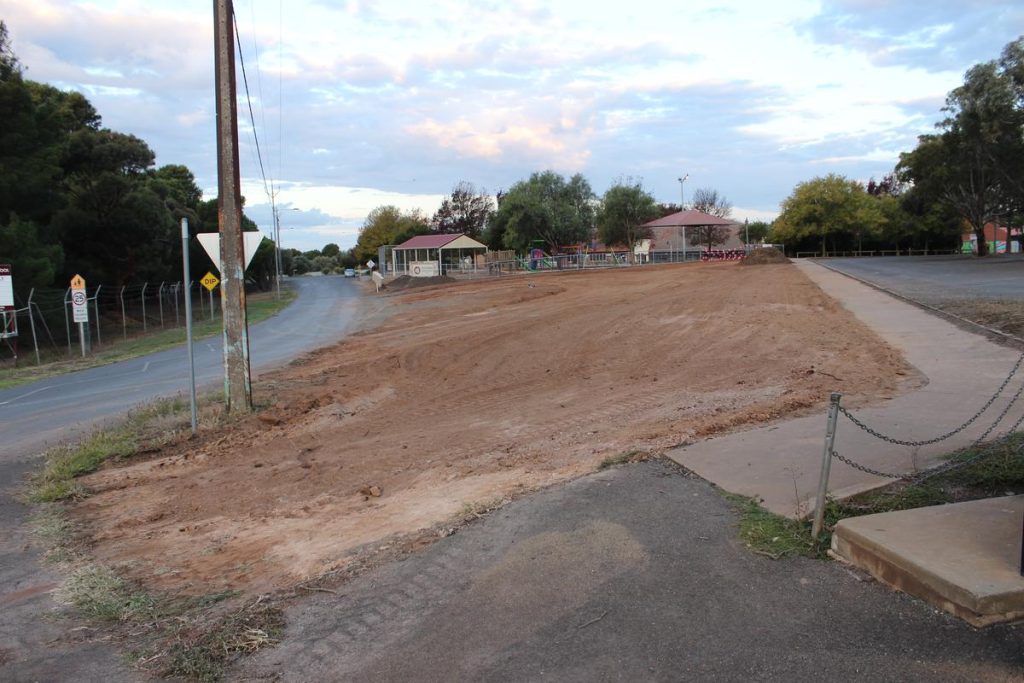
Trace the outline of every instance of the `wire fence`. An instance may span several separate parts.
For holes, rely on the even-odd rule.
[[[45,358],[79,353],[86,355],[114,342],[124,342],[152,332],[184,326],[185,297],[190,296],[197,320],[216,319],[219,315],[219,296],[196,281],[187,283],[162,281],[120,286],[99,285],[86,290],[87,323],[75,323],[70,289],[33,288],[26,298],[16,297],[16,309],[7,313],[14,321],[4,341],[11,360],[17,365],[20,346],[32,354],[37,365]]]

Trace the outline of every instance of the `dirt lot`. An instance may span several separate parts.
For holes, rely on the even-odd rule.
[[[76,506],[75,515],[95,542],[95,556],[156,587],[198,592],[227,588],[256,592],[285,587],[329,570],[342,569],[360,554],[403,543],[396,535],[434,527],[470,508],[594,470],[602,460],[636,449],[650,452],[746,424],[767,421],[823,404],[832,389],[861,402],[891,396],[913,372],[896,353],[788,264],[746,268],[729,262],[472,282],[395,292],[369,302],[369,311],[385,309],[389,316],[339,345],[319,351],[259,382],[256,399],[273,405],[224,431],[172,446],[142,462],[101,471],[84,482],[97,493]]]

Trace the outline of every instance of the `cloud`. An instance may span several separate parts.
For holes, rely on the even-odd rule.
[[[679,201],[679,175],[691,173],[690,187],[713,187],[750,211],[772,213],[796,183],[833,170],[858,178],[879,177],[939,119],[944,98],[973,61],[992,58],[1024,23],[1019,2],[914,2],[895,0],[786,0],[772,4],[739,0],[701,0],[664,4],[641,2],[610,8],[583,0],[448,0],[440,5],[399,0],[292,0],[283,13],[262,3],[237,3],[238,21],[264,167],[280,190],[278,201],[303,209],[288,215],[290,240],[318,248],[326,235],[349,247],[368,211],[384,203],[431,212],[460,179],[499,191],[545,167],[564,174],[580,171],[600,194],[619,176],[639,177],[660,201]],[[204,188],[216,188],[211,10],[208,0],[0,0],[0,9],[30,78],[87,92],[109,127],[146,139],[162,164],[186,163]],[[249,213],[268,225],[270,217],[243,93],[240,150]]]
[[[910,0],[824,0],[820,13],[803,23],[802,27],[819,42],[852,48],[865,53],[874,64],[881,66],[906,65],[930,71],[964,70],[972,63],[993,59],[993,46],[1000,46],[1016,38],[1024,26],[1024,7],[1018,2],[985,1],[966,4],[960,0],[932,0],[925,2]]]

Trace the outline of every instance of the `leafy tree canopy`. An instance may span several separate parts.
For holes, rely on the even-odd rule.
[[[403,212],[395,206],[388,205],[375,208],[368,215],[360,231],[353,253],[359,263],[364,263],[370,259],[376,260],[379,247],[403,242],[416,235],[429,233],[431,230],[429,222],[420,211]]]
[[[1006,46],[1000,59],[976,65],[967,71],[963,84],[948,94],[944,111],[947,117],[938,124],[939,133],[921,136],[915,150],[902,154],[897,170],[899,181],[913,185],[916,206],[926,207],[932,203],[941,203],[964,219],[978,237],[979,256],[988,253],[983,227],[990,222],[1003,222],[1024,207],[1024,36]]]
[[[659,208],[652,195],[644,190],[640,181],[620,179],[605,192],[597,216],[598,233],[602,242],[607,245],[624,245],[632,255],[632,247],[641,240],[650,237],[651,230],[640,226],[660,216]]]
[[[818,239],[824,254],[828,239],[852,238],[866,234],[876,235],[887,221],[877,201],[868,194],[860,183],[836,174],[829,175],[800,183],[782,203],[782,212],[774,223],[773,238],[788,245]]]
[[[431,220],[432,229],[438,233],[463,233],[475,239],[480,237],[485,228],[490,217],[494,211],[494,200],[483,190],[478,191],[473,184],[463,181],[455,186],[450,195],[443,200],[441,205]]]
[[[579,243],[589,238],[595,219],[594,193],[583,175],[577,174],[567,180],[551,170],[532,174],[529,179],[516,183],[504,195],[488,226],[487,242],[492,247],[525,251],[539,240],[549,252],[556,252],[560,246]]]

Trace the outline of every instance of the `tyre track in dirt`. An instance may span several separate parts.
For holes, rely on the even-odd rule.
[[[703,264],[458,284],[386,295],[392,316],[341,344],[318,351],[267,378],[257,391],[273,397],[273,406],[221,433],[171,445],[148,461],[107,469],[85,479],[96,494],[77,505],[77,515],[102,562],[129,563],[126,572],[145,583],[188,591],[212,586],[258,592],[291,585],[312,575],[344,568],[382,539],[427,528],[451,518],[466,505],[505,498],[590,472],[603,460],[630,450],[653,451],[742,425],[770,421],[820,404],[838,385],[851,400],[869,401],[896,393],[907,370],[899,356],[790,265],[741,268],[732,264]],[[372,484],[384,493],[375,498],[359,492]]]

